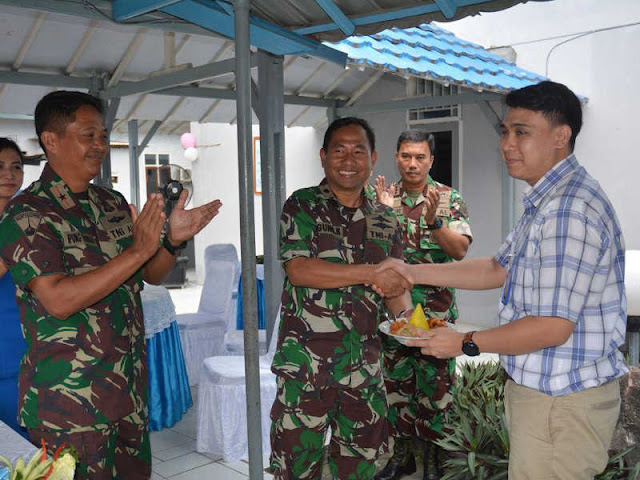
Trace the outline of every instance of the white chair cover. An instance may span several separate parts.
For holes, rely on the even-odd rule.
[[[198,385],[200,369],[205,358],[223,354],[224,349],[223,345],[224,333],[230,320],[232,309],[232,293],[237,267],[237,260],[221,259],[211,254],[213,248],[219,245],[211,245],[205,251],[205,280],[202,291],[198,312],[194,313],[177,315],[177,321],[190,385]]]
[[[232,297],[231,312],[228,318],[228,322],[225,331],[235,330],[236,326],[237,308],[239,283],[241,272],[241,265],[238,257],[236,247],[232,244],[214,244],[207,247],[205,251],[205,264],[215,260],[226,260],[235,263],[236,269],[233,276],[232,287]]]
[[[203,364],[198,394],[197,431],[197,451],[210,453],[223,458],[226,463],[247,457],[248,442],[247,437],[246,398],[244,356],[219,356],[206,359]],[[267,353],[259,357],[260,390],[262,439],[263,451],[265,455],[270,453],[270,410],[276,395],[276,377],[270,369],[277,343],[280,316],[278,315],[274,328],[274,332]]]

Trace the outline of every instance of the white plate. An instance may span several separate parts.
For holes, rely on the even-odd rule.
[[[379,326],[379,330],[383,333],[397,340],[400,344],[406,345],[406,342],[410,340],[414,340],[418,339],[423,340],[428,340],[427,338],[419,337],[411,337],[395,335],[390,332],[390,326],[392,321],[387,320],[382,322],[381,322]],[[447,322],[447,327],[455,329],[457,328],[451,323]]]
[[[405,336],[395,335],[390,332],[390,326],[392,322],[387,320],[379,324],[379,330],[383,333],[397,340],[400,344],[406,345],[407,341],[419,339],[421,337],[409,337]]]

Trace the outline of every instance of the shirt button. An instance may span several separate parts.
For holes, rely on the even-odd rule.
[[[48,267],[50,263],[50,262],[45,260],[44,262],[43,260],[43,266]]]
[[[21,272],[23,273],[21,274],[26,276],[28,274],[28,270],[25,268],[23,268]]]

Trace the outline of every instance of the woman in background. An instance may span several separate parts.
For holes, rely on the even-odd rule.
[[[19,426],[17,419],[17,409],[18,391],[17,384],[19,365],[25,350],[25,342],[21,329],[19,315],[15,297],[15,287],[11,277],[4,264],[0,259],[0,420],[27,438],[26,431]],[[4,210],[7,204],[20,188],[23,181],[23,156],[17,144],[8,138],[0,137],[0,215]]]

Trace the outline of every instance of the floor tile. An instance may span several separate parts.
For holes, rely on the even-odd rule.
[[[161,462],[164,462],[172,460],[177,457],[185,455],[196,451],[196,444],[195,440],[194,440],[187,443],[163,450],[160,451],[153,454],[153,457]]]
[[[150,437],[151,448],[152,454],[156,454],[157,452],[193,441],[193,439],[178,432],[171,429],[165,429],[158,432],[151,432]]]
[[[218,463],[247,476],[249,475],[249,465],[247,461],[241,460],[233,462],[227,462],[219,461]]]
[[[193,415],[186,415],[178,422],[170,429],[188,437],[195,440],[197,435],[197,416],[192,414]]]
[[[165,477],[172,477],[181,473],[190,471],[201,466],[213,462],[208,457],[201,455],[196,452],[191,453],[178,457],[166,462],[161,463],[152,469],[156,472]]]
[[[220,463],[212,463],[196,468],[190,471],[171,477],[171,480],[248,480],[247,476],[228,468]]]
[[[154,472],[152,472],[150,479],[151,480],[164,480],[165,477],[163,477],[158,474]]]

